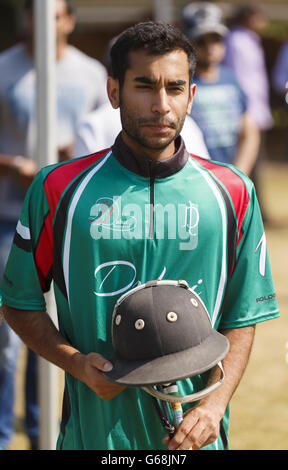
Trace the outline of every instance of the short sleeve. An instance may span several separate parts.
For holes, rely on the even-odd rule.
[[[232,276],[227,289],[227,292],[222,311],[222,317],[218,328],[223,329],[248,326],[259,322],[278,317],[279,311],[272,276],[265,233],[259,206],[255,192],[254,186],[252,185],[249,202],[242,225],[242,230],[238,241],[235,264]]]
[[[0,295],[2,298],[2,302],[14,308],[26,310],[45,310],[46,306],[44,295],[50,288],[52,273],[53,258],[52,225],[50,218],[50,212],[44,189],[43,175],[41,171],[37,176],[28,190],[24,201],[20,218],[17,225],[15,234],[0,288]]]

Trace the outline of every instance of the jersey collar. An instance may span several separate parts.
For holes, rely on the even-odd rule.
[[[147,177],[164,178],[173,175],[182,169],[186,163],[189,155],[187,151],[183,140],[180,135],[175,141],[176,151],[174,155],[164,160],[158,161],[153,171],[153,176],[151,171],[153,160],[143,156],[135,154],[124,142],[120,133],[116,139],[112,149],[113,154],[120,164],[130,171],[131,171],[141,176]]]

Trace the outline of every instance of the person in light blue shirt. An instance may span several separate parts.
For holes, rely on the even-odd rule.
[[[218,6],[207,2],[188,4],[183,11],[183,28],[187,35],[195,45],[197,52],[197,66],[195,80],[197,91],[190,114],[202,131],[209,154],[212,160],[233,164],[249,176],[254,166],[257,157],[259,145],[259,131],[253,123],[247,111],[247,105],[245,96],[232,70],[221,64],[225,54],[225,38],[228,32],[227,28],[221,21],[222,13]]]
[[[207,80],[199,74],[194,78],[199,92],[193,103],[191,115],[196,121],[203,132],[205,141],[212,159],[224,163],[234,163],[238,145],[238,137],[241,131],[242,121],[247,108],[245,97],[236,80],[233,73],[226,67],[220,66],[218,70],[217,78],[212,81]]]

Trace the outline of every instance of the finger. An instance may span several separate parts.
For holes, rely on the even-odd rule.
[[[168,448],[170,450],[184,449],[184,447],[179,447],[185,442],[186,449],[189,450],[191,449],[193,443],[191,442],[190,435],[191,431],[197,424],[199,418],[195,413],[191,412],[185,416],[184,419],[178,428],[174,436],[169,443]],[[189,446],[187,443],[189,440]]]
[[[95,353],[92,353],[90,359],[91,362],[90,363],[99,370],[104,372],[108,372],[112,370],[114,368],[113,367],[112,363],[105,358],[99,354]]]
[[[183,441],[179,445],[175,450],[190,450],[188,449],[198,450],[214,442],[217,438],[217,434],[200,420],[199,420],[192,430],[188,433]]]
[[[205,429],[205,427],[201,421],[198,421],[198,422],[194,427],[186,436],[182,443],[179,445],[178,449],[181,450],[191,449],[195,450],[199,450],[203,445],[205,443],[209,436],[209,432]]]

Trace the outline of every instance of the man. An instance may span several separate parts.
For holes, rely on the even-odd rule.
[[[272,83],[275,90],[279,95],[285,104],[286,106],[288,103],[287,93],[288,89],[288,41],[286,40],[281,46],[277,55],[273,69],[272,74]]]
[[[198,90],[192,110],[191,116],[201,128],[208,151],[213,160],[233,164],[249,176],[254,166],[257,156],[259,145],[259,133],[247,111],[246,99],[233,72],[228,68],[221,65],[225,54],[225,40],[228,30],[221,20],[222,14],[219,6],[206,2],[188,4],[183,11],[183,26],[187,35],[193,42],[197,50],[197,56],[198,62],[195,79]]]
[[[34,53],[33,28],[33,1],[29,0],[25,4],[25,15],[27,27],[25,41],[17,44],[0,54],[1,77],[0,82],[0,279],[2,277],[26,190],[37,172],[36,141],[35,137],[36,129],[35,113],[36,99],[35,73],[33,57]],[[103,65],[68,44],[68,38],[74,29],[75,17],[71,0],[56,0],[56,46],[57,62],[56,66],[58,119],[57,124],[57,142],[60,159],[70,158],[76,128],[82,116],[107,101],[106,94],[106,70]],[[4,322],[0,330],[0,396],[6,399],[0,400],[0,447],[7,448],[13,432],[14,378],[19,344],[19,340]],[[34,422],[33,426],[27,425],[33,448],[37,437],[38,429]],[[27,385],[34,394],[34,382],[30,376]],[[31,359],[35,364],[35,357],[29,353],[29,364]]]
[[[287,121],[288,99],[288,41],[285,41],[282,45],[277,55],[275,63],[272,72],[272,84],[274,88],[275,93],[278,98],[279,108],[284,111],[283,117],[286,121],[286,128],[287,126]],[[283,156],[284,161],[287,162],[288,158],[288,148],[287,133],[286,133]]]
[[[268,222],[264,209],[261,194],[261,185],[259,179],[259,171],[261,163],[265,157],[265,141],[267,131],[273,127],[273,119],[270,106],[270,88],[269,79],[266,66],[264,50],[261,42],[260,33],[267,26],[268,20],[267,16],[260,5],[252,5],[248,4],[239,6],[235,9],[230,20],[230,29],[225,39],[225,53],[223,64],[232,69],[245,95],[247,102],[247,110],[254,124],[257,128],[259,133],[260,143],[256,160],[250,175],[256,188],[258,198],[261,202],[261,207],[262,217],[265,217],[265,222]]]
[[[253,339],[255,324],[278,316],[263,227],[253,187],[247,177],[234,168],[189,155],[180,136],[186,114],[190,112],[196,88],[192,81],[195,64],[194,51],[190,43],[180,31],[162,23],[146,22],[129,28],[118,39],[111,50],[112,72],[107,84],[109,100],[115,109],[120,108],[122,130],[111,149],[43,169],[29,188],[1,287],[4,314],[7,321],[31,348],[66,371],[62,424],[57,445],[57,449],[168,449],[224,449],[225,443],[218,432],[222,418],[227,432],[230,399],[241,378],[247,363]],[[140,388],[124,388],[109,382],[102,373],[114,367],[110,360],[113,350],[111,336],[111,321],[114,305],[120,295],[135,286],[154,279],[184,279],[201,297],[209,312],[214,328],[222,331],[230,341],[230,350],[223,362],[226,378],[219,389],[200,401],[195,408],[186,405],[187,414],[172,440],[162,435],[162,426],[149,395]],[[46,314],[43,293],[48,290],[53,277],[59,320],[59,332]],[[218,376],[214,371],[209,377],[198,376],[180,382],[181,391],[187,394],[200,388],[208,381],[214,382]],[[259,301],[267,296],[267,302]]]
[[[225,39],[225,54],[223,63],[232,68],[239,83],[247,98],[247,106],[251,117],[259,130],[263,132],[273,126],[273,120],[270,107],[269,98],[269,80],[266,67],[264,52],[259,34],[267,24],[267,18],[261,6],[259,5],[243,5],[236,8],[230,22],[230,29]],[[244,69],[247,73],[242,73]]]
[[[82,120],[79,124],[75,137],[74,156],[87,155],[101,150],[110,147],[121,130],[121,125],[120,110],[112,108],[109,102],[96,109],[89,113]],[[188,151],[196,155],[200,155],[204,158],[209,158],[208,150],[204,142],[203,135],[201,130],[191,117],[187,115],[185,119],[181,133]],[[109,74],[111,68],[110,51],[112,46],[118,38],[114,37],[109,43],[105,56],[105,64]]]

